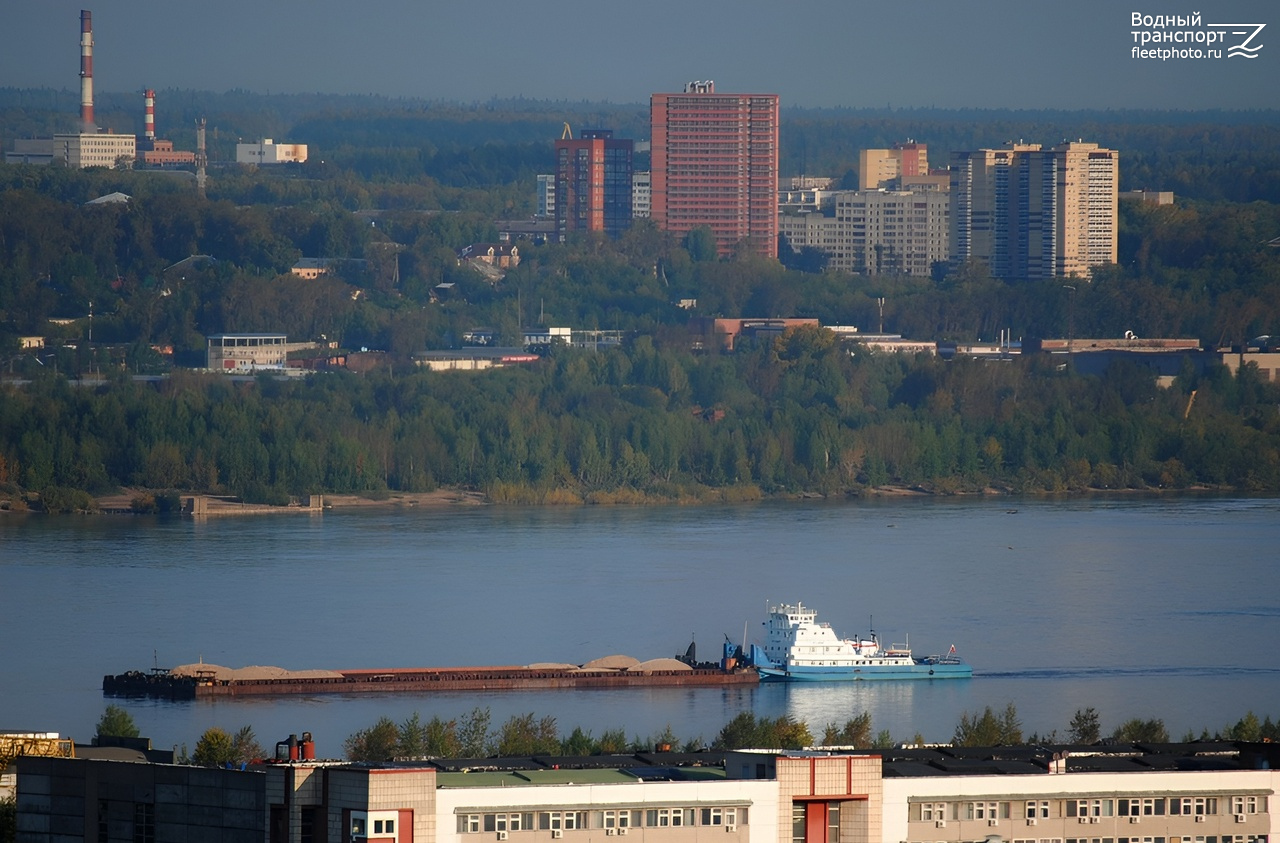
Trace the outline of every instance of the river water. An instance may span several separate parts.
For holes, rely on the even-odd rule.
[[[56,731],[87,742],[106,703],[100,691],[102,674],[203,661],[229,666],[274,665],[295,669],[581,662],[618,652],[644,659],[683,653],[692,638],[702,658],[715,658],[725,637],[758,636],[767,603],[803,601],[846,637],[874,626],[883,641],[909,641],[918,654],[944,651],[953,644],[975,667],[973,680],[763,686],[750,689],[652,689],[285,698],[207,702],[120,701],[157,746],[193,745],[205,728],[252,726],[264,746],[303,730],[314,732],[321,756],[339,756],[343,739],[381,717],[456,717],[487,706],[495,726],[513,714],[554,715],[563,735],[578,726],[596,734],[619,727],[642,739],[670,728],[681,739],[713,737],[738,711],[801,717],[815,732],[865,711],[896,739],[948,740],[961,714],[1014,702],[1026,733],[1064,730],[1076,708],[1096,707],[1105,732],[1131,717],[1163,718],[1173,738],[1234,722],[1248,710],[1280,718],[1280,501],[1273,498],[1056,499],[903,499],[850,503],[768,503],[719,507],[394,509],[193,520],[138,517],[0,516],[0,730]]]

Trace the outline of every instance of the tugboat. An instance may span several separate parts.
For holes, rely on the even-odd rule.
[[[761,681],[850,681],[863,680],[971,678],[973,668],[957,655],[953,644],[947,654],[914,658],[908,645],[893,644],[884,648],[873,630],[866,638],[840,639],[827,623],[818,623],[815,611],[798,604],[783,604],[772,607],[765,623],[765,647],[751,646],[749,662],[759,671]]]

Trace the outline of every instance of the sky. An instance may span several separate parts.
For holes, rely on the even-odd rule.
[[[355,93],[466,102],[503,98],[644,103],[654,91],[678,91],[690,80],[714,80],[720,92],[778,93],[785,106],[874,108],[1233,109],[1280,108],[1280,4],[1272,0],[1209,0],[1150,3],[1109,0],[893,0],[584,0],[362,0],[218,0],[213,2],[113,0],[12,0],[0,14],[0,87],[79,89],[79,10],[94,12],[96,91],[176,90]],[[1171,29],[1209,31],[1209,24],[1267,24],[1251,42],[1255,58],[1236,57],[1206,58],[1134,58],[1133,14],[1201,14],[1202,26]],[[1228,47],[1245,38],[1222,29]]]

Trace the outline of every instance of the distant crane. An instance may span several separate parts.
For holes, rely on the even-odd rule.
[[[561,140],[572,140],[573,136],[569,122],[564,122]]]

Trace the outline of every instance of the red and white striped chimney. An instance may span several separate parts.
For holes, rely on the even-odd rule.
[[[144,93],[145,116],[144,117],[144,136],[150,140],[154,140],[156,136],[155,131],[155,115],[154,111],[155,103],[155,92],[151,89],[147,89]]]
[[[83,125],[83,131],[89,132],[95,130],[93,95],[93,45],[91,12],[87,10],[81,10],[81,62],[80,66],[81,88],[81,121]]]

